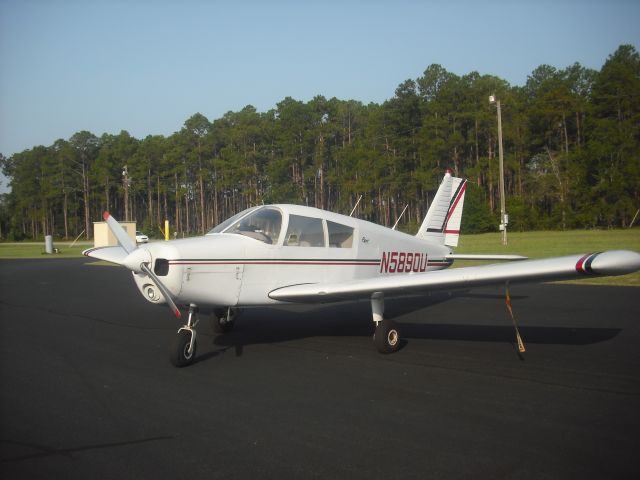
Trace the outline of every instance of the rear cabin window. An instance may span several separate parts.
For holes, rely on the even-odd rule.
[[[329,246],[335,248],[351,248],[353,244],[354,230],[352,227],[329,221],[327,222],[329,241]]]
[[[285,238],[284,246],[311,247],[325,247],[325,241],[322,219],[296,215],[290,215],[288,229]]]

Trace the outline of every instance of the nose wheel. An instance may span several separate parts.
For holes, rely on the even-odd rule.
[[[172,364],[177,367],[184,367],[193,363],[196,353],[196,332],[195,328],[199,320],[197,315],[198,309],[197,305],[191,304],[189,308],[188,323],[179,329],[170,349],[170,359]]]

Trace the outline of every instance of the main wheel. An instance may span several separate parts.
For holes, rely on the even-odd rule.
[[[189,350],[192,332],[186,330],[180,330],[174,340],[170,350],[170,359],[172,364],[177,367],[184,367],[190,365],[194,361],[196,352],[197,340],[194,344],[193,349],[190,353]]]
[[[395,323],[386,319],[379,322],[375,330],[373,338],[374,344],[376,348],[380,353],[386,354],[396,352],[400,346],[400,333]]]
[[[213,311],[211,315],[211,324],[213,332],[217,334],[221,334],[230,332],[233,329],[237,313],[236,309],[230,308],[229,309],[223,308],[218,308]]]

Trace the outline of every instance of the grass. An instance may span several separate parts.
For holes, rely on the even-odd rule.
[[[517,254],[524,255],[532,259],[617,249],[640,251],[640,228],[619,230],[583,230],[561,231],[508,232],[508,246],[501,245],[501,237],[499,233],[495,233],[472,235],[461,235],[459,247],[454,252],[459,253],[470,253]],[[609,285],[640,286],[640,271],[632,274],[615,277],[602,277],[564,282],[571,283]],[[460,262],[455,263],[456,267],[474,265],[478,266],[479,262]]]
[[[71,247],[71,242],[54,242],[54,248],[57,248],[59,253],[56,253],[48,255],[44,253],[45,249],[44,242],[18,242],[14,243],[0,243],[0,259],[36,259],[63,258],[78,257],[82,255],[82,251],[93,246],[94,243],[80,242]]]
[[[619,230],[582,230],[564,231],[508,232],[508,246],[501,245],[499,233],[471,235],[462,235],[456,253],[470,253],[519,254],[534,258],[540,258],[573,254],[595,252],[614,249],[623,249],[640,251],[640,228]],[[91,243],[81,242],[72,247],[69,242],[53,242],[60,254],[44,255],[44,243],[23,243],[0,243],[0,259],[21,258],[57,258],[80,257],[82,251],[91,247]],[[640,271],[629,275],[614,277],[603,277],[572,281],[568,283],[640,286]],[[455,267],[474,265],[479,265],[481,262],[457,261]]]

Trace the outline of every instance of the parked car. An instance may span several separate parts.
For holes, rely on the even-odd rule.
[[[136,231],[136,242],[139,243],[147,243],[149,240],[148,236],[144,234],[144,233],[140,231]]]

